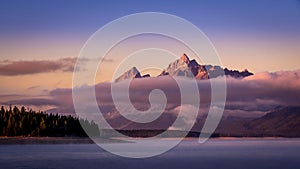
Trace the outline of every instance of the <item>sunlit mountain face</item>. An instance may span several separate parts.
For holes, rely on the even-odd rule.
[[[249,72],[246,68],[244,71],[240,72],[236,70],[228,70],[227,68],[223,69],[219,66],[205,65],[199,65],[195,59],[192,60],[191,61],[185,52],[180,58],[169,64],[167,68],[162,71],[158,76],[163,76],[167,75],[172,76],[176,76],[190,78],[194,78],[198,80],[203,80],[211,78],[215,78],[220,76],[224,76],[224,75],[233,77],[234,78],[241,78],[253,75],[253,73]],[[120,76],[114,81],[117,82],[127,79],[138,78],[150,77],[150,75],[149,74],[141,75],[141,74],[136,67],[132,67],[132,68]]]

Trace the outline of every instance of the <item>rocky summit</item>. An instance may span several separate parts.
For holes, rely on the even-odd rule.
[[[237,70],[230,70],[226,68],[224,69],[219,66],[207,65],[201,65],[194,59],[192,60],[191,61],[185,52],[180,58],[169,64],[167,68],[162,71],[159,76],[164,76],[168,75],[171,76],[180,76],[190,78],[194,78],[199,80],[203,80],[225,75],[230,76],[236,78],[241,78],[249,76],[254,74],[245,69],[245,70],[241,72]],[[131,68],[131,69],[124,73],[115,80],[115,82],[118,82],[127,79],[139,78],[150,77],[150,75],[148,74],[142,76],[136,67]]]

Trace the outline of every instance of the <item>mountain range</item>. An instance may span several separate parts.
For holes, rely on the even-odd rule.
[[[160,76],[168,76],[166,75],[174,76],[178,76],[190,78],[194,78],[199,80],[203,80],[213,78],[224,75],[229,76],[236,78],[241,78],[253,75],[253,73],[249,72],[246,68],[244,71],[232,70],[225,68],[224,69],[219,66],[207,65],[201,65],[194,59],[192,60],[191,61],[185,52],[180,58],[169,64],[167,68],[162,71],[159,75]],[[119,82],[126,79],[143,78],[150,77],[150,75],[148,74],[142,75],[136,67],[132,67],[132,68],[122,74],[122,75],[115,79],[115,82]]]
[[[223,116],[214,134],[216,136],[248,137],[300,137],[300,107],[293,107],[289,106],[281,107],[280,106],[273,109],[268,110],[267,113],[261,116],[256,116],[246,117],[230,115]],[[177,76],[190,78],[200,80],[204,80],[214,78],[221,76],[228,76],[239,79],[253,75],[253,74],[246,69],[243,71],[231,70],[214,65],[200,65],[195,59],[191,60],[184,52],[181,57],[168,65],[158,76]],[[112,110],[105,118],[111,126],[126,135],[136,137],[147,137],[156,135],[168,129],[173,124],[177,117],[175,113],[165,112],[162,114],[155,120],[149,123],[139,123],[131,121],[119,114],[117,110]],[[142,75],[136,67],[134,67],[127,71],[115,80],[116,83],[126,79],[143,78],[151,77],[149,74]],[[198,136],[205,122],[207,114],[199,114],[194,125],[189,135]],[[142,100],[138,100],[137,104],[141,104]],[[172,134],[176,135],[177,131]],[[174,129],[179,131],[181,129]]]

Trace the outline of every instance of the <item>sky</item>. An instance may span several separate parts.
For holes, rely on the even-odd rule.
[[[51,91],[61,88],[71,88],[74,64],[81,49],[91,35],[104,25],[123,16],[139,12],[161,12],[175,15],[187,20],[195,25],[206,34],[213,44],[219,55],[223,67],[240,70],[247,69],[253,73],[287,71],[292,71],[300,69],[300,0],[255,0],[251,1],[241,0],[206,0],[194,1],[166,0],[140,1],[134,0],[118,1],[114,0],[104,1],[90,0],[92,1],[36,0],[21,1],[13,0],[1,0],[0,5],[0,99],[1,103],[24,98],[49,98]],[[108,67],[115,67],[114,58],[119,56],[113,56],[107,63]],[[107,77],[99,75],[98,82],[108,81]]]

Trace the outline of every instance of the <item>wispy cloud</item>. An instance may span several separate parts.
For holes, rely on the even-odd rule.
[[[42,87],[40,85],[37,85],[29,87],[28,86],[27,90],[32,90]]]
[[[54,99],[37,98],[30,98],[28,99],[11,100],[7,102],[6,101],[5,105],[10,105],[8,104],[14,105],[18,105],[35,106],[60,106],[59,102],[54,100]]]
[[[76,58],[69,57],[56,60],[25,60],[11,61],[7,60],[1,63],[0,66],[0,75],[7,76],[11,76],[24,75],[42,73],[52,72],[59,71],[66,72],[70,72],[74,71],[74,65],[76,61]]]
[[[103,57],[102,62],[114,62],[114,60],[110,58],[104,58]]]

